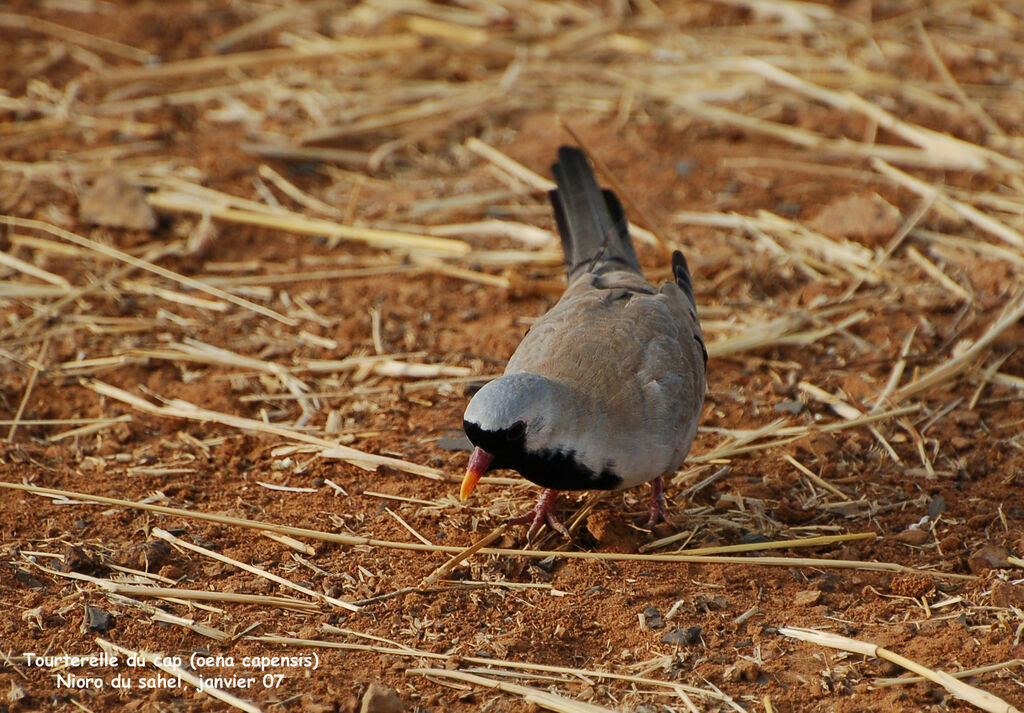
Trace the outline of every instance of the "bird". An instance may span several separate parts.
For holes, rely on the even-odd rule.
[[[577,147],[562,146],[552,170],[556,187],[549,194],[567,266],[568,286],[556,304],[532,325],[508,361],[504,373],[477,390],[464,411],[463,429],[474,447],[460,491],[462,501],[468,499],[482,476],[492,470],[511,469],[544,489],[535,507],[507,523],[529,524],[528,540],[545,524],[569,538],[570,534],[554,515],[560,491],[621,490],[651,482],[650,506],[638,523],[651,528],[669,520],[662,483],[683,464],[695,437],[705,395],[707,352],[699,322],[690,271],[681,251],[672,254],[672,279],[656,288],[644,278],[628,229],[624,211],[614,192],[600,188],[584,152]]]

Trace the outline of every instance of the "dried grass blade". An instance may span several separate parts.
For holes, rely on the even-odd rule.
[[[872,532],[863,532],[841,535],[826,535],[788,540],[779,540],[767,542],[711,547],[697,548],[686,550],[676,550],[678,554],[699,555],[707,555],[740,552],[750,552],[775,549],[784,549],[804,547],[815,547],[844,542],[874,539],[877,535]],[[842,496],[847,497],[840,492]]]
[[[626,674],[590,669],[579,669],[547,664],[467,656],[440,654],[398,645],[386,648],[361,644],[270,635],[245,637],[249,640],[293,646],[332,648],[343,650],[368,651],[437,660],[452,660],[457,659],[461,662],[520,670],[562,674],[584,679],[620,680],[632,683],[669,688],[677,693],[689,693],[728,703],[740,713],[745,713],[744,709],[740,708],[727,696],[719,691],[700,688],[682,683],[639,677]]]
[[[848,495],[809,469],[790,455],[785,453],[785,459],[813,482],[837,496],[845,499]],[[868,534],[872,535],[875,533],[863,533]]]
[[[56,38],[142,64],[152,63],[159,58],[149,52],[118,42],[45,20],[39,17],[29,17],[5,12],[0,14],[0,26],[46,34]]]
[[[507,529],[508,525],[503,523],[472,545],[458,553],[451,558],[440,567],[435,570],[422,581],[421,587],[430,587],[440,579],[447,577],[450,572],[462,562],[503,535]]]
[[[578,701],[544,691],[519,684],[497,680],[457,670],[413,668],[406,670],[406,675],[417,675],[446,678],[467,682],[476,685],[518,695],[536,706],[561,713],[615,713],[612,709]]]
[[[311,218],[298,213],[287,211],[270,212],[228,207],[198,200],[194,196],[168,191],[159,191],[146,197],[149,204],[161,210],[191,212],[237,223],[281,230],[300,234],[322,236],[352,240],[383,249],[401,249],[418,250],[441,254],[466,255],[471,252],[471,246],[459,240],[345,225],[323,219]]]
[[[185,681],[210,696],[246,713],[262,713],[262,708],[252,703],[220,689],[204,685],[199,677],[186,669],[166,663],[169,658],[164,655],[157,655],[140,649],[136,650],[126,648],[101,638],[97,637],[96,642],[102,649],[115,652],[124,656],[132,656],[162,670],[169,675]]]
[[[535,190],[547,192],[555,188],[554,182],[543,177],[502,153],[488,144],[475,137],[470,137],[465,144],[466,148],[494,165],[503,171],[529,186]]]
[[[694,98],[661,93],[659,95],[690,113],[709,121],[738,126],[743,129],[767,135],[824,154],[850,157],[883,159],[888,162],[925,168],[941,168],[955,170],[977,168],[977,159],[973,157],[938,155],[922,149],[902,146],[863,143],[846,139],[830,139],[818,133],[746,115],[709,104]]]
[[[951,136],[903,121],[880,107],[849,91],[840,93],[829,90],[802,79],[761,59],[749,57],[739,60],[740,65],[776,83],[804,94],[842,111],[857,111],[876,123],[929,153],[945,158],[969,170],[984,171],[990,163],[1005,170],[1020,171],[1021,167],[1018,162],[991,150]]]
[[[356,612],[360,608],[347,602],[317,592],[260,568],[247,564],[200,546],[185,541],[160,528],[153,527],[151,531],[152,535],[169,543],[174,546],[193,551],[216,560],[236,567],[250,573],[264,578],[286,587],[341,608]]]
[[[157,406],[128,392],[100,381],[94,380],[84,384],[98,393],[128,404],[144,412],[171,418],[181,418],[203,422],[216,422],[234,428],[271,434],[296,441],[313,444],[322,448],[320,457],[342,459],[364,469],[373,470],[382,465],[390,466],[402,471],[436,480],[451,481],[455,479],[442,471],[392,457],[371,454],[296,430],[202,408],[178,398],[166,406]]]
[[[420,46],[420,39],[412,34],[361,38],[348,38],[333,41],[316,50],[275,49],[247,52],[243,52],[181,60],[135,68],[114,69],[98,73],[94,76],[94,81],[105,83],[122,83],[162,79],[210,73],[221,73],[235,69],[321,60],[340,55],[360,53],[385,53],[415,50]]]
[[[912,246],[907,246],[906,255],[931,278],[957,298],[969,302],[975,301],[974,297],[963,287],[947,275],[935,264]]]
[[[31,373],[15,414],[7,436],[7,441],[13,441],[15,433],[23,415],[30,396],[38,377],[39,373],[43,367],[43,361],[49,346],[50,338],[48,335],[44,340],[33,364]]]
[[[804,558],[716,556],[668,554],[593,553],[589,552],[484,548],[478,554],[505,556],[522,556],[534,558],[558,557],[562,558],[615,561],[676,562],[708,564],[738,564],[745,567],[758,566],[771,566],[855,569],[926,575],[940,578],[976,580],[976,576],[919,569],[893,563]],[[463,552],[465,548],[459,547],[379,540],[373,538],[353,536],[208,513],[57,489],[0,481],[0,488],[20,490],[50,497],[55,496],[83,502],[104,504],[149,511],[252,529],[272,531],[289,535],[342,544],[456,554]]]
[[[133,420],[131,414],[124,414],[121,416],[110,419],[105,419],[55,434],[47,439],[50,442],[56,442],[68,438],[75,438],[89,435],[111,427],[119,423],[127,423]]]
[[[948,675],[958,679],[978,676],[986,673],[1024,666],[1024,659],[1011,659],[1000,663],[954,672]],[[923,676],[903,676],[895,678],[888,678],[876,679],[872,682],[873,686],[879,688],[900,685],[915,684],[926,680]]]
[[[0,265],[4,265],[28,275],[62,288],[70,289],[71,285],[66,278],[42,269],[33,264],[16,257],[5,252],[0,251]]]
[[[799,640],[867,656],[885,659],[917,674],[943,687],[955,696],[991,713],[1022,713],[1019,709],[992,694],[957,680],[947,673],[931,669],[875,644],[854,639],[827,632],[794,627],[779,627],[779,633]]]
[[[933,199],[947,206],[980,229],[1019,249],[1024,248],[1024,236],[1020,232],[982,212],[973,206],[953,198],[940,188],[926,183],[892,166],[884,160],[877,158],[872,160],[872,165],[879,173],[897,181],[910,190],[927,199]]]
[[[975,343],[961,353],[930,371],[915,381],[908,384],[895,392],[893,400],[898,403],[924,391],[929,390],[958,376],[977,360],[988,347],[1005,331],[1024,317],[1024,290],[1020,290],[1016,296],[1004,308],[1001,314]]]
[[[212,601],[248,604],[278,607],[282,609],[311,614],[322,610],[312,603],[288,597],[281,597],[262,595],[254,595],[241,593],[183,589],[175,587],[153,587],[115,583],[102,585],[104,589],[113,593],[131,596],[162,598],[174,598],[178,600]]]
[[[280,314],[275,311],[218,289],[193,278],[169,270],[146,260],[138,258],[106,245],[94,241],[41,221],[0,214],[0,222],[27,229],[40,230],[137,268],[145,270],[188,287],[201,291],[241,307],[292,326],[298,325],[298,321]]]

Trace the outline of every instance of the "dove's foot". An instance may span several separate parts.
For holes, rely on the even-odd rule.
[[[527,533],[527,539],[532,540],[537,531],[545,524],[567,537],[571,537],[570,533],[554,515],[554,508],[559,498],[559,491],[549,488],[544,490],[536,505],[524,514],[507,520],[507,524],[514,525],[532,523]]]
[[[660,476],[651,481],[651,496],[648,511],[646,515],[642,515],[636,520],[636,524],[647,529],[652,529],[656,525],[663,522],[672,525],[668,515],[663,490],[663,478]]]

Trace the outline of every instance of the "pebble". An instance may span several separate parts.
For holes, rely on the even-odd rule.
[[[822,595],[822,592],[818,590],[806,590],[797,593],[793,599],[794,604],[801,606],[809,606],[817,604],[820,600]]]
[[[86,610],[85,623],[88,629],[102,633],[107,631],[113,626],[112,617],[110,613],[100,608],[86,605]]]
[[[1008,553],[1003,547],[991,545],[986,545],[974,552],[968,559],[968,566],[971,572],[976,575],[981,574],[990,569],[1005,569],[1011,566],[1008,560]]]
[[[363,696],[359,713],[405,713],[404,705],[393,688],[375,682],[370,684]]]
[[[653,607],[648,607],[641,613],[641,620],[642,624],[645,629],[661,629],[665,628],[665,623],[659,611]]]
[[[97,179],[94,184],[83,192],[79,206],[79,218],[86,223],[114,227],[142,230],[153,230],[157,225],[156,215],[145,199],[142,189],[127,182],[119,176],[108,174]]]
[[[700,642],[702,629],[703,628],[699,625],[689,627],[680,629],[676,629],[663,635],[660,640],[663,643],[682,646],[685,645],[692,645]]]
[[[698,162],[693,159],[684,159],[676,162],[674,165],[675,170],[680,177],[685,179],[690,177],[693,172],[698,166]]]
[[[556,557],[552,555],[536,562],[536,566],[548,573],[553,573],[556,565]]]
[[[997,581],[992,586],[991,600],[993,605],[997,607],[1004,608],[1012,606],[1017,607],[1024,607],[1024,585],[1020,584],[1011,584],[1007,582]]]
[[[899,541],[909,545],[916,546],[921,545],[929,539],[929,530],[914,526],[909,527],[909,528],[898,533],[895,537]]]
[[[826,205],[812,218],[806,222],[807,226],[832,238],[845,238],[854,240],[870,246],[880,245],[890,238],[900,226],[901,218],[899,210],[875,194],[849,194],[835,199]]]

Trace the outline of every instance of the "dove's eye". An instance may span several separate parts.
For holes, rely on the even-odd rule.
[[[518,421],[505,431],[506,439],[512,441],[518,441],[524,438],[526,431],[526,425],[523,421]]]

